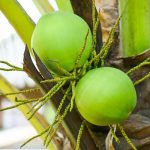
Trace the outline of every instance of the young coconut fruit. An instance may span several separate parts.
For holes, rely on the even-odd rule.
[[[79,67],[83,65],[87,60],[90,54],[90,53],[92,46],[92,37],[91,32],[87,23],[80,17],[72,13],[66,12],[54,12],[45,15],[41,17],[36,26],[32,36],[31,42],[31,46],[35,51],[43,62],[49,69],[55,73],[60,74],[62,73],[60,67],[68,71],[72,71],[75,65],[76,60],[82,49],[85,43],[85,39],[88,32],[88,37],[87,37],[85,49],[80,60],[80,64]]]
[[[95,125],[103,126],[108,125],[119,123],[120,123],[127,119],[133,110],[136,104],[136,99],[137,99],[135,87],[129,77],[123,72],[115,68],[109,67],[101,67],[103,68],[99,68],[91,70],[84,76],[81,78],[77,84],[76,89],[76,93],[75,100],[77,108],[81,115],[89,122]]]

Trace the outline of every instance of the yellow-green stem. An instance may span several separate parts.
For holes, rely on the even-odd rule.
[[[56,2],[58,6],[59,10],[64,11],[72,12],[73,14],[73,10],[70,0],[56,0]]]
[[[54,11],[54,9],[48,1],[49,0],[32,0],[38,9],[41,14],[44,14]]]

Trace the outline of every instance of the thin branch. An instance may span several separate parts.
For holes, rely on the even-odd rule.
[[[49,129],[46,136],[45,135],[44,146],[46,144],[48,137],[51,132],[52,129],[57,122],[57,121],[59,117],[60,112],[65,101],[71,89],[70,85],[69,87],[66,91],[60,103],[56,112],[56,114],[53,122],[49,128]]]
[[[86,34],[84,44],[81,50],[80,51],[80,52],[76,60],[76,61],[75,65],[74,70],[79,67],[80,61],[83,53],[86,47],[88,37],[89,33],[89,28]]]
[[[76,82],[74,80],[72,83],[71,81],[72,91],[72,96],[70,101],[71,101],[70,111],[73,109],[74,105],[75,93],[75,86]]]
[[[120,142],[119,138],[117,137],[114,130],[115,130],[114,127],[113,128],[110,124],[109,127],[111,131],[111,133],[117,143],[119,144]]]
[[[150,65],[150,61],[149,63],[150,60],[150,57],[148,58],[142,62],[138,65],[130,69],[127,73],[128,74],[129,74],[140,69],[142,67],[146,65]]]
[[[48,126],[46,129],[37,135],[32,137],[32,138],[29,139],[20,146],[21,149],[23,147],[31,141],[41,136],[47,132],[49,128]]]
[[[19,92],[6,93],[2,94],[4,93],[0,94],[0,96],[14,95],[26,93],[30,92],[39,91],[41,89],[39,88],[35,88],[33,89],[29,89],[18,91]]]
[[[28,103],[34,102],[36,100],[28,100],[30,101],[21,102],[18,104],[4,108],[1,108],[0,111],[3,111],[12,109],[20,106]]]
[[[115,24],[112,28],[109,34],[108,40],[107,41],[103,46],[99,54],[94,57],[94,58],[90,60],[87,67],[89,66],[95,61],[99,60],[101,58],[102,67],[104,65],[104,61],[111,46],[114,40],[115,31],[117,28],[120,20],[122,16],[119,16],[121,17],[117,17],[119,18],[117,19]]]
[[[133,150],[137,150],[137,149],[130,139],[129,138],[125,132],[123,128],[119,123],[118,126],[120,130],[120,131],[127,142],[133,149]]]
[[[60,88],[67,82],[65,81],[64,81],[60,83],[55,87],[54,85],[54,89],[51,89],[44,97],[39,100],[33,105],[31,109],[28,113],[32,112],[31,116],[27,119],[30,120],[39,109],[43,106],[44,106],[44,103],[45,105],[47,101],[59,90],[60,90]],[[35,106],[36,106],[40,103],[41,101],[41,103],[36,109]]]
[[[8,67],[12,67],[10,68],[0,68],[0,70],[5,71],[23,71],[23,69],[14,65],[10,64],[9,62],[3,61],[0,60],[0,63],[3,64],[7,65]]]
[[[96,17],[96,11],[95,4],[95,0],[92,0],[92,17],[93,29],[94,29]]]
[[[50,135],[49,139],[46,144],[46,147],[48,147],[52,139],[59,127],[59,126],[67,114],[69,110],[71,105],[69,104],[68,103],[67,107],[66,107],[64,112],[60,117],[58,121],[57,126],[54,130],[52,134]]]
[[[42,83],[47,83],[56,82],[63,81],[74,80],[78,78],[74,76],[70,76],[68,77],[57,77],[53,79],[50,79],[46,80],[40,82]]]
[[[149,78],[150,78],[150,72],[142,78],[136,81],[135,81],[134,85],[138,85],[139,84],[145,80]]]
[[[54,96],[51,94],[56,94],[54,92],[56,89],[56,93],[57,92],[56,88],[57,89],[59,90],[59,86],[61,86],[62,82],[59,82],[61,83],[57,83],[54,87],[53,85],[53,88],[49,90],[50,91],[43,96],[44,97],[39,98],[39,100],[33,105],[31,109],[28,113],[32,112],[37,105],[41,102],[45,100],[47,97],[49,99],[51,95]],[[64,84],[64,83],[63,82],[63,84]]]
[[[10,69],[4,68],[0,68],[1,71],[23,71],[22,67],[21,69],[11,68]]]
[[[82,135],[84,130],[85,125],[85,121],[84,119],[80,127],[77,139],[76,146],[75,150],[79,150],[80,148],[80,144]]]

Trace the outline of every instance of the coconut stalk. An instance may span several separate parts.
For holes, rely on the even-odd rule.
[[[48,13],[54,11],[54,9],[48,1],[49,0],[32,0],[41,14],[43,14]]]
[[[71,0],[56,0],[56,2],[58,6],[59,10],[64,11],[72,12],[73,14],[73,9],[71,4],[70,1]]]
[[[119,1],[120,9],[120,15],[123,11],[123,14],[120,25],[121,45],[121,51],[122,55],[127,56],[137,55],[138,54],[149,48],[150,48],[150,36],[149,38],[150,32],[150,10],[149,8],[150,4],[150,0],[143,0],[145,1],[137,0],[121,0]]]

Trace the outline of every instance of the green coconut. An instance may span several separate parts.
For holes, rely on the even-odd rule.
[[[127,75],[126,73],[115,68],[109,67],[103,67],[101,68],[93,69],[86,73],[86,75],[81,78],[77,84],[76,89],[76,94],[75,99],[76,105],[78,110],[82,116],[84,118],[89,122],[95,125],[103,126],[120,123],[127,119],[135,107],[136,105],[136,98],[137,100],[136,92],[135,88],[131,80]]]
[[[61,74],[61,70],[59,69],[60,67],[68,71],[72,71],[75,65],[76,60],[85,42],[85,38],[88,32],[88,35],[85,49],[81,58],[79,67],[83,65],[87,60],[90,54],[92,46],[92,37],[91,32],[87,23],[80,17],[72,13],[66,12],[61,12],[57,11],[59,12],[55,12],[47,14],[41,17],[38,22],[33,33],[31,41],[31,46],[35,51],[43,62],[49,69],[55,73],[60,74]]]

